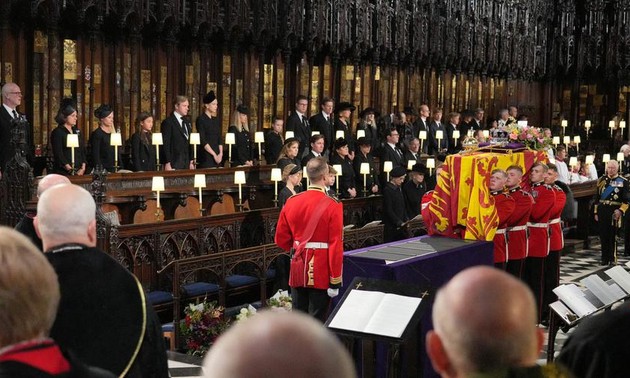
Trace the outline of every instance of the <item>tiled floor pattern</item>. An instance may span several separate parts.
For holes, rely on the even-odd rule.
[[[561,259],[560,271],[561,279],[561,283],[579,283],[580,279],[594,273],[602,271],[608,268],[599,265],[600,255],[599,246],[596,239],[589,249],[578,248],[575,252],[563,255]],[[169,352],[169,369],[172,377],[197,377],[202,376],[201,360],[200,358]],[[572,330],[566,334],[561,329],[557,334],[555,347],[556,355]],[[545,345],[539,361],[542,364],[546,363],[547,345]],[[624,264],[628,261],[628,257],[624,257],[621,249],[618,258],[618,264]]]

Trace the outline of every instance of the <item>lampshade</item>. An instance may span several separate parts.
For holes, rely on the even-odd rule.
[[[345,138],[345,132],[342,130],[337,130],[335,134],[335,139],[344,138]]]
[[[264,132],[260,131],[256,132],[255,133],[255,143],[264,143],[265,139],[264,136]]]
[[[337,173],[335,174],[338,176],[342,176],[342,165],[338,164],[334,164],[336,165],[333,165],[333,167]]]
[[[194,179],[194,187],[197,188],[205,188],[206,186],[206,178],[205,174],[195,174]]]
[[[554,164],[555,164],[556,161],[555,158],[550,157],[548,158],[549,162],[549,163]]]
[[[554,136],[552,140],[552,142],[555,146],[556,145],[560,144],[560,137],[558,136]]]
[[[235,171],[234,179],[234,183],[237,184],[245,184],[246,182],[246,180],[245,171]]]
[[[563,128],[568,126],[568,121],[566,120],[562,120],[561,123],[561,125]]]
[[[387,173],[388,172],[389,172],[393,169],[393,165],[392,161],[384,161],[383,164],[383,171]]]
[[[162,133],[152,133],[152,144],[155,145],[163,145],[163,140]]]
[[[294,136],[294,132],[292,131],[286,131],[285,134],[285,140],[291,138],[295,137]]]
[[[303,177],[306,177],[308,181],[307,168],[305,165],[302,170]]]
[[[235,134],[233,133],[226,133],[225,136],[225,143],[228,145],[234,145],[235,143]]]
[[[460,131],[458,130],[453,130],[452,137],[455,139],[459,139],[460,137]]]
[[[421,130],[419,133],[419,139],[424,140],[428,139],[427,138],[427,132],[425,130]]]
[[[571,167],[576,166],[578,162],[577,157],[573,156],[574,157],[570,157],[569,164]]]
[[[412,170],[414,165],[417,163],[415,160],[409,160],[407,164],[407,170]]]
[[[198,133],[191,133],[190,136],[190,144],[193,145],[199,145],[200,143],[200,134]]]
[[[122,146],[122,141],[121,134],[119,133],[111,133],[110,136],[110,145],[113,146]]]
[[[165,189],[164,181],[164,177],[160,176],[154,176],[152,179],[152,191],[164,191]]]
[[[593,164],[594,162],[594,155],[587,155],[585,158],[585,164]]]
[[[321,133],[318,131],[312,131],[311,134],[311,136],[318,135]]]
[[[282,181],[282,173],[280,168],[272,168],[271,173],[271,180],[274,181],[279,182],[277,181]]]
[[[70,148],[74,147],[75,148],[79,147],[79,143],[78,134],[68,134],[67,137],[66,146]]]
[[[578,144],[581,143],[581,137],[579,136],[574,136],[574,143]]]
[[[617,161],[619,162],[623,162],[625,159],[624,153],[623,152],[619,152],[618,154],[617,152]]]
[[[436,139],[443,139],[443,130],[436,130]]]
[[[619,125],[621,126],[618,126],[622,129],[625,129],[626,125],[626,121],[620,121]]]
[[[489,136],[489,130],[483,130],[482,133],[484,138],[488,138]]]
[[[527,127],[528,125],[528,121],[522,120],[521,121],[517,121],[517,126],[520,127]]]
[[[590,120],[586,120],[585,123],[585,128],[590,128],[591,126],[591,122]]]
[[[610,162],[610,154],[603,154],[602,161],[605,165],[609,160]]]
[[[429,168],[435,168],[435,159],[433,158],[428,158],[426,162],[426,167]]]
[[[567,144],[571,142],[571,140],[570,136],[564,136],[563,139],[563,143]]]
[[[365,137],[365,130],[357,130],[357,139],[362,138],[360,137]]]
[[[610,121],[609,122],[609,128],[613,129],[615,126],[615,122],[616,121],[612,120]]]
[[[360,173],[361,175],[365,175],[370,174],[370,164],[366,162],[367,163],[361,163],[360,168]]]

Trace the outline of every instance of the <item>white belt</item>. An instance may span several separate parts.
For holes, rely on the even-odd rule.
[[[527,225],[528,227],[541,228],[546,228],[548,227],[548,223],[534,223],[528,222]]]
[[[561,222],[561,219],[560,218],[556,218],[554,219],[553,219],[549,221],[549,225],[553,224],[557,224]]]
[[[317,242],[308,242],[307,244],[306,242],[305,248],[310,249],[326,249],[328,248],[328,244],[327,243]]]
[[[497,229],[495,234],[505,234],[506,232],[506,228],[501,228],[503,229]]]
[[[527,229],[527,225],[521,225],[517,226],[509,227],[507,229],[508,232],[517,231],[522,231]]]

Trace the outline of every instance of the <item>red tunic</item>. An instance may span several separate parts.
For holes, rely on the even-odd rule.
[[[548,223],[553,210],[556,195],[550,185],[546,185],[542,182],[532,184],[531,192],[534,202],[528,224],[529,240],[527,257],[546,257],[549,252],[549,242]]]
[[[301,241],[309,221],[318,206],[328,206],[322,214],[309,241],[311,243],[327,243],[327,248],[315,247],[316,248],[307,247],[304,251],[304,259],[306,263],[301,271],[294,271],[293,263],[288,284],[292,287],[304,287],[320,289],[337,288],[342,285],[343,239],[343,213],[342,204],[324,193],[323,187],[310,186],[308,190],[290,197],[281,211],[276,228],[275,241],[278,246],[287,252]]]
[[[529,219],[533,203],[533,199],[529,193],[518,186],[509,190],[509,194],[515,201],[515,208],[507,222],[508,230],[508,251],[509,253],[508,260],[524,259],[527,254],[527,223]]]
[[[516,206],[515,200],[512,197],[505,193],[497,192],[491,192],[494,197],[495,205],[499,220],[499,225],[493,240],[494,242],[494,263],[502,263],[507,261],[508,255],[507,245],[505,236],[507,224],[510,217],[514,211]]]
[[[558,251],[562,250],[564,243],[561,222],[561,217],[566,201],[566,195],[562,189],[558,185],[553,185],[552,188],[555,194],[555,202],[551,214],[549,222],[550,242],[550,251]]]

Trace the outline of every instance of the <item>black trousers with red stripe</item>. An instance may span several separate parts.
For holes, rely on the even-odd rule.
[[[540,323],[543,303],[544,275],[546,257],[527,257],[524,262],[523,271],[523,281],[525,281],[532,291],[534,295],[538,316],[538,323]]]
[[[545,319],[548,318],[550,304],[557,300],[557,296],[553,293],[553,289],[559,286],[560,272],[559,270],[561,254],[561,250],[556,251],[550,251],[549,255],[546,257],[544,267],[544,280],[543,295],[541,313],[541,319]]]

